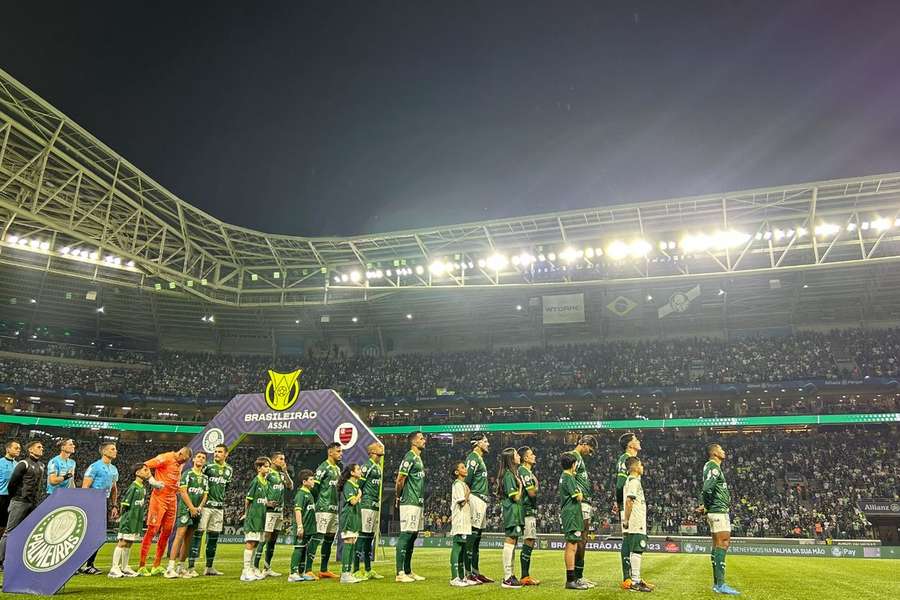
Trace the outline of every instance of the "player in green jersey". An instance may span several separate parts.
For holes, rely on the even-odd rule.
[[[485,433],[475,433],[470,440],[472,449],[466,459],[467,473],[465,483],[470,488],[469,502],[472,518],[472,535],[468,537],[467,552],[469,563],[467,580],[474,583],[486,584],[494,581],[480,572],[479,567],[481,538],[486,521],[489,497],[488,486],[488,475],[483,456],[489,451],[489,441]]]
[[[580,438],[575,448],[569,452],[575,460],[575,478],[582,495],[581,507],[583,524],[581,537],[575,559],[575,574],[578,581],[585,584],[589,587],[594,587],[595,583],[584,577],[585,552],[587,539],[591,527],[592,507],[590,503],[592,490],[588,476],[584,458],[593,455],[598,445],[594,436],[587,434]]]
[[[703,469],[703,483],[701,495],[701,505],[697,512],[706,513],[712,537],[712,548],[711,557],[714,579],[713,592],[729,595],[739,595],[739,592],[725,583],[725,557],[730,544],[730,519],[729,515],[731,499],[730,494],[721,465],[726,456],[724,451],[720,445],[716,443],[707,445],[707,452],[708,460]]]
[[[203,533],[207,533],[206,556],[206,567],[203,574],[207,576],[220,576],[224,574],[213,567],[219,536],[224,528],[224,506],[227,488],[233,477],[233,468],[226,462],[229,452],[227,446],[220,444],[215,447],[214,454],[214,462],[205,466],[203,473],[207,476],[209,489],[206,505],[202,508],[200,522],[193,536],[189,562],[189,568],[193,570],[195,562],[199,556]]]
[[[345,468],[338,483],[338,487],[341,491],[344,500],[341,511],[341,537],[343,542],[342,555],[342,565],[340,583],[345,584],[353,584],[366,580],[358,578],[352,573],[353,559],[356,549],[356,543],[362,527],[361,503],[362,497],[362,491],[360,483],[362,472],[360,465],[353,463]]]
[[[297,476],[301,486],[295,495],[294,500],[295,504],[294,509],[295,537],[294,547],[291,559],[291,572],[288,578],[288,582],[312,581],[318,579],[311,571],[303,572],[306,562],[306,555],[309,543],[316,531],[315,501],[312,494],[312,490],[315,486],[315,475],[310,469],[302,469]]]
[[[522,511],[523,484],[518,475],[518,471],[521,461],[518,453],[515,448],[505,448],[499,458],[499,467],[496,480],[497,494],[501,499],[501,511],[505,535],[502,557],[504,576],[501,587],[514,589],[522,587],[514,572],[514,555],[517,542],[522,533],[524,522]]]
[[[422,432],[412,432],[407,437],[410,448],[401,462],[396,481],[396,495],[395,504],[399,509],[401,531],[396,548],[396,581],[407,583],[426,579],[412,572],[411,563],[415,541],[424,524],[424,496],[425,472],[421,454],[426,444],[426,438]]]
[[[631,581],[628,590],[640,592],[650,592],[654,590],[641,579],[641,566],[643,553],[647,546],[646,520],[647,508],[641,481],[641,477],[644,472],[644,468],[640,459],[635,456],[629,456],[625,465],[629,475],[623,488],[624,510],[622,519],[623,539],[623,547],[628,548],[628,568]]]
[[[615,501],[613,509],[614,513],[619,513],[620,519],[624,524],[624,511],[625,507],[623,493],[624,487],[629,475],[625,462],[631,457],[635,457],[641,449],[641,442],[634,433],[629,432],[620,436],[619,443],[623,451],[616,463],[615,476]],[[621,589],[629,589],[631,584],[630,559],[630,551],[624,539],[625,533],[623,527],[623,541],[620,553],[620,557],[623,575]]]
[[[560,506],[560,518],[566,544],[564,555],[564,559],[566,571],[566,581],[565,588],[580,590],[590,589],[587,583],[577,579],[575,573],[576,557],[583,535],[583,521],[581,509],[583,494],[575,477],[577,461],[572,452],[564,452],[560,458],[560,465],[563,471],[560,478],[558,487]]]
[[[269,500],[268,482],[267,478],[270,468],[270,459],[266,457],[258,457],[254,464],[257,474],[252,481],[249,489],[245,498],[244,512],[241,518],[244,524],[245,546],[243,556],[243,568],[240,581],[254,581],[264,579],[263,575],[253,567],[253,558],[255,550],[264,535],[267,508]]]
[[[361,510],[362,528],[357,543],[357,549],[354,559],[354,571],[357,578],[364,579],[381,579],[385,577],[371,569],[371,565],[375,533],[380,524],[380,511],[384,446],[374,441],[367,447],[368,459],[361,468],[362,472],[360,479],[362,494]],[[365,566],[360,569],[360,562]]]
[[[524,521],[523,532],[523,544],[520,556],[520,562],[522,574],[521,582],[523,586],[539,585],[540,581],[530,575],[530,568],[531,556],[536,543],[537,535],[536,513],[537,505],[537,495],[539,484],[533,470],[536,460],[536,456],[532,448],[528,446],[522,446],[518,451],[521,461],[518,473],[524,488],[522,503]]]
[[[141,539],[146,512],[146,491],[145,482],[150,478],[151,473],[148,467],[142,463],[137,463],[131,467],[131,471],[135,476],[135,480],[126,490],[121,500],[120,509],[118,541],[113,553],[112,566],[108,574],[108,578],[137,577],[138,573],[129,567],[130,550],[133,543]]]
[[[293,482],[288,474],[285,456],[283,452],[276,452],[271,455],[270,460],[271,467],[267,478],[269,486],[269,501],[267,505],[265,532],[265,559],[261,572],[267,577],[278,577],[282,575],[271,569],[272,561],[279,533],[284,529],[284,504],[285,490],[293,490]],[[258,569],[263,552],[263,543],[257,547],[254,559],[254,567]]]
[[[306,561],[306,572],[311,571],[313,561],[318,547],[322,547],[320,568],[317,577],[328,579],[337,579],[337,575],[328,569],[331,552],[338,526],[338,497],[339,491],[337,484],[340,477],[342,466],[341,462],[342,448],[340,443],[334,442],[327,445],[327,458],[318,467],[315,474],[315,486],[312,491],[316,502],[315,510],[316,514],[316,532],[309,545]]]
[[[170,579],[181,577],[186,578],[195,577],[199,574],[184,569],[183,563],[187,557],[191,540],[195,530],[199,524],[201,511],[206,502],[208,494],[208,481],[203,472],[206,462],[206,453],[198,452],[193,457],[193,467],[182,474],[179,484],[179,492],[180,500],[176,514],[177,531],[169,555],[169,562],[164,577]]]

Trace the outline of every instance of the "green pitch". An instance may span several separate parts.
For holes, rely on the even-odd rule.
[[[87,599],[106,600],[110,598],[146,599],[175,598],[233,598],[238,597],[327,599],[346,600],[394,597],[439,598],[502,598],[524,596],[536,600],[582,597],[625,598],[637,593],[618,590],[620,571],[618,553],[587,553],[586,575],[599,585],[592,591],[567,591],[562,588],[564,580],[563,556],[560,551],[536,551],[532,557],[532,574],[543,582],[539,587],[514,590],[501,589],[499,583],[476,587],[449,588],[449,549],[416,549],[413,559],[414,571],[428,579],[424,582],[401,584],[393,582],[393,549],[386,549],[384,560],[379,549],[376,569],[387,578],[344,586],[334,581],[286,583],[291,546],[278,546],[273,567],[284,574],[281,578],[245,583],[239,581],[242,547],[238,545],[221,545],[215,566],[227,574],[223,577],[201,577],[190,580],[167,580],[160,577],[111,580],[104,575],[92,576],[78,575],[71,579],[61,593]],[[831,600],[900,598],[900,579],[897,575],[898,562],[892,560],[734,556],[727,560],[727,581],[749,599]],[[644,554],[643,569],[645,577],[658,587],[650,596],[674,599],[721,598],[711,591],[711,569],[708,557],[672,554]],[[481,570],[498,581],[502,572],[500,550],[482,550]],[[108,543],[98,557],[97,566],[107,572],[113,546]],[[332,560],[332,570],[338,570],[341,562]],[[132,551],[132,567],[138,551]]]

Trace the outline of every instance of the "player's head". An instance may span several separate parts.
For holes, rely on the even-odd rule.
[[[707,445],[707,455],[709,459],[715,458],[719,460],[724,460],[725,456],[725,453],[720,444],[716,443],[711,443]]]
[[[130,467],[131,471],[135,476],[137,478],[144,481],[148,480],[151,476],[151,472],[149,468],[143,463],[136,463]]]
[[[112,442],[108,442],[100,445],[100,455],[110,460],[114,460],[117,456],[117,445]]]
[[[622,435],[619,439],[619,443],[623,451],[627,451],[629,449],[636,451],[641,451],[641,443],[636,434],[630,432]]]
[[[384,446],[377,442],[373,442],[367,446],[367,451],[368,455],[373,461],[377,462],[380,458],[384,456],[385,452]]]
[[[596,438],[592,434],[587,434],[580,437],[575,448],[581,456],[589,456],[593,454],[597,446]]]
[[[642,475],[644,471],[644,467],[642,462],[637,456],[633,456],[628,458],[625,462],[625,467],[629,474],[634,475]]]
[[[188,447],[183,447],[176,453],[176,460],[179,464],[183,464],[189,460],[193,456],[193,451]]]
[[[566,452],[561,454],[560,459],[560,466],[564,471],[568,471],[573,469],[576,463],[575,457]]]
[[[530,446],[523,446],[517,449],[522,464],[530,466],[536,464],[536,456],[533,450]]]
[[[420,450],[424,449],[426,443],[426,439],[424,435],[421,431],[416,431],[411,433],[407,435],[407,440],[411,448],[416,448]]]
[[[487,453],[489,449],[489,441],[487,437],[484,433],[481,432],[473,434],[470,440],[470,443],[473,449],[479,449],[483,453]]]
[[[26,446],[26,450],[32,457],[39,458],[43,455],[44,449],[42,442],[38,440],[34,440],[29,442]]]
[[[229,453],[228,447],[223,444],[219,444],[215,447],[214,454],[214,461],[217,463],[224,463]]]
[[[283,470],[286,466],[286,460],[284,452],[276,451],[271,456],[271,463],[273,467],[277,470]]]
[[[17,458],[21,452],[21,444],[16,440],[8,440],[5,446],[6,455],[12,458]]]
[[[299,480],[302,486],[308,489],[312,489],[315,485],[315,475],[312,470],[306,469],[301,469],[298,475]]]
[[[467,468],[464,462],[458,462],[451,471],[451,475],[452,479],[464,479],[467,475]]]
[[[60,454],[66,453],[64,454],[70,455],[74,453],[76,448],[74,439],[69,438],[60,440],[57,444],[57,448]]]
[[[327,457],[332,460],[336,463],[341,460],[342,454],[342,447],[340,443],[336,442],[333,442],[327,445]]]
[[[203,452],[197,452],[193,457],[193,466],[198,469],[202,469],[206,465],[207,459],[207,455]]]
[[[256,459],[254,464],[258,474],[264,476],[268,474],[270,466],[270,461],[268,457],[260,457]]]

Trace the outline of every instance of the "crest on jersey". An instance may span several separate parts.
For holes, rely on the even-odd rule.
[[[299,369],[290,373],[278,373],[271,370],[268,371],[270,379],[265,391],[265,399],[268,406],[274,410],[279,411],[284,411],[292,407],[296,402],[299,397],[300,389],[298,379],[303,369]]]

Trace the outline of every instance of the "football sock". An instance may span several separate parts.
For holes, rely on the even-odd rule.
[[[505,541],[502,552],[502,559],[504,574],[504,579],[510,579],[513,575],[513,564],[515,548],[515,543],[511,544]]]
[[[398,538],[396,549],[396,558],[395,560],[397,573],[405,572],[406,556],[408,549],[408,542],[410,534],[407,532],[401,532]]]
[[[640,583],[641,579],[641,567],[642,555],[639,553],[630,553],[630,576],[633,583]]]
[[[323,541],[322,546],[321,569],[322,572],[328,571],[328,565],[330,558],[332,546],[334,542],[335,536],[334,534],[326,534]]]
[[[306,554],[306,560],[304,568],[304,572],[308,572],[312,570],[312,564],[315,558],[319,546],[323,540],[323,535],[316,533],[311,537]]]
[[[207,537],[205,556],[206,556],[206,566],[211,569],[215,558],[219,536],[219,532],[208,532]]]
[[[524,543],[521,551],[520,558],[521,574],[523,578],[528,577],[530,572],[530,564],[533,547]]]

